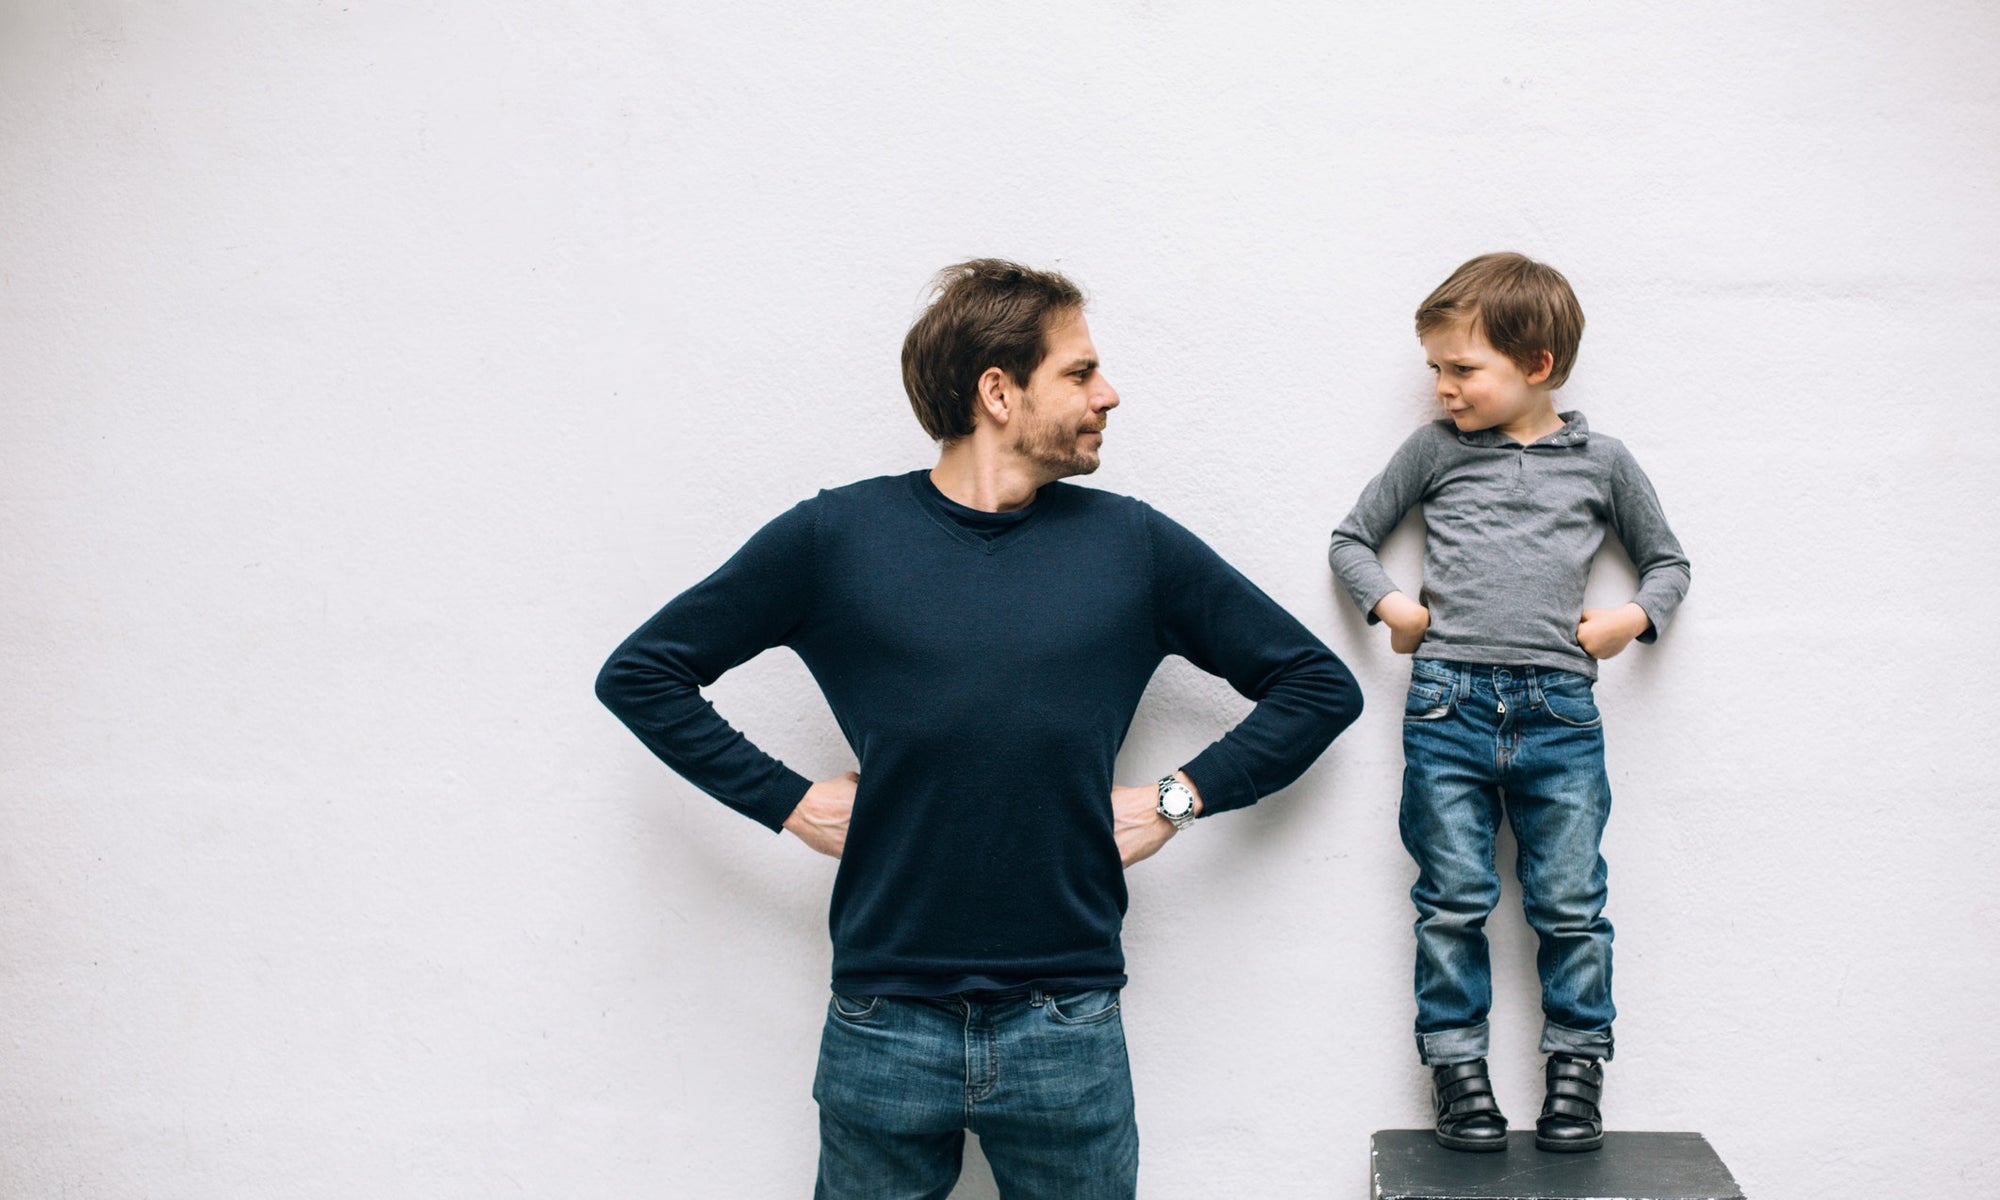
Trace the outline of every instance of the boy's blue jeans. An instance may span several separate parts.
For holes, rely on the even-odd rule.
[[[1494,843],[1503,810],[1518,843],[1518,872],[1527,921],[1539,937],[1537,961],[1545,1019],[1540,1048],[1600,1058],[1613,1055],[1612,926],[1603,916],[1608,871],[1598,849],[1611,804],[1600,716],[1587,677],[1554,669],[1416,659],[1404,717],[1405,775],[1399,822],[1402,839],[1420,870],[1411,894],[1416,907],[1416,1042],[1423,1063],[1433,1066],[1467,1061],[1487,1055],[1491,972],[1484,922],[1501,895]]]
[[[820,1107],[821,1145],[817,1200],[943,1200],[959,1176],[965,1129],[974,1130],[1003,1197],[1129,1200],[1136,1192],[1139,1137],[1117,989],[1104,989],[1057,995],[1029,991],[990,999],[835,996],[830,1000],[813,1094]]]

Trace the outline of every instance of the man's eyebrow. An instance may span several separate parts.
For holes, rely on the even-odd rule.
[[[1100,365],[1099,360],[1094,357],[1085,357],[1073,361],[1064,373],[1074,373],[1078,371],[1094,370]]]

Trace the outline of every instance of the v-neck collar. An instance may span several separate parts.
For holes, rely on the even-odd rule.
[[[948,497],[932,481],[928,470],[920,469],[908,475],[912,496],[930,519],[955,540],[984,553],[996,553],[1019,538],[1048,507],[1047,484],[1038,492],[1036,498],[1023,508],[1005,512],[987,512],[959,504]]]

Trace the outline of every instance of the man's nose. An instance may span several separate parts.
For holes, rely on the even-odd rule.
[[[1116,407],[1120,402],[1120,397],[1116,389],[1111,386],[1108,381],[1103,381],[1101,391],[1096,398],[1095,407],[1100,410],[1106,410]]]

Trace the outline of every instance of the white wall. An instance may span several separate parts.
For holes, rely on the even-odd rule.
[[[900,393],[895,351],[934,268],[975,253],[1062,267],[1085,284],[1119,409],[1096,485],[1144,496],[1193,528],[1323,634],[1364,679],[1371,709],[1297,787],[1202,828],[1133,874],[1129,1009],[1149,1197],[1362,1196],[1370,1131],[1427,1121],[1410,1042],[1408,865],[1395,836],[1401,664],[1338,595],[1322,561],[1326,532],[1427,408],[1412,308],[1462,258],[1508,246],[1555,261],[1577,285],[1591,324],[1567,401],[1637,449],[1695,563],[1693,593],[1670,635],[1605,672],[1617,809],[1609,837],[1622,1016],[1608,1102],[1614,1128],[1703,1130],[1755,1197],[1972,1196],[1997,1171],[2000,812],[1990,762],[1996,704],[1993,345],[2000,337],[2000,11],[1989,4],[1437,4],[717,4],[51,2],[0,5],[0,1191],[10,1197],[747,1197],[804,1195],[816,1153],[810,1079],[828,966],[823,914],[832,865],[724,810],[660,768],[590,696],[595,667],[623,634],[788,504],[818,488],[929,461]],[[714,689],[726,713],[809,775],[851,762],[797,660],[768,655]],[[1189,757],[1244,706],[1175,663],[1157,679],[1122,760],[1131,781]],[[1540,1101],[1530,943],[1511,894],[1497,926],[1499,1090],[1523,1127]],[[976,1165],[959,1195],[994,1194]]]

